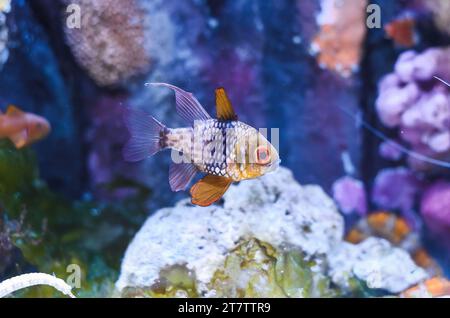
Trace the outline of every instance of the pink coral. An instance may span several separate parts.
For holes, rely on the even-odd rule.
[[[122,149],[128,138],[123,120],[123,110],[128,104],[126,96],[117,96],[115,97],[102,97],[89,109],[89,113],[91,120],[91,126],[86,132],[86,140],[90,145],[88,160],[88,169],[92,188],[94,189],[94,195],[100,199],[110,199],[128,198],[137,194],[137,182],[130,182],[127,180],[135,180],[138,173],[136,165],[131,165],[122,160]]]
[[[417,194],[418,194],[422,187],[422,182],[408,169],[402,167],[398,168],[388,168],[380,171],[375,179],[372,192],[372,201],[380,208],[391,210],[392,209],[398,209],[405,213],[409,211],[413,208]]]
[[[395,147],[393,143],[390,141],[385,141],[380,144],[378,151],[380,155],[384,158],[389,160],[396,161],[400,160],[403,154],[399,149]]]
[[[345,77],[350,76],[353,71],[357,69],[362,53],[362,45],[366,32],[366,26],[365,24],[367,0],[340,1],[336,0],[321,0],[321,11],[317,18],[320,29],[319,33],[315,36],[311,44],[311,49],[314,54],[317,54],[317,61],[320,66],[334,71]]]
[[[367,211],[367,202],[366,195],[363,182],[348,176],[345,176],[335,181],[332,187],[333,197],[340,209],[343,213],[348,214],[355,212],[360,215],[365,215]]]
[[[437,237],[442,238],[449,248],[450,246],[450,182],[446,181],[437,181],[426,189],[421,200],[421,213],[426,223],[431,230]]]
[[[450,157],[450,88],[433,77],[439,76],[445,79],[450,77],[450,48],[432,48],[420,54],[412,51],[407,51],[400,56],[395,66],[395,72],[384,77],[379,85],[379,95],[375,105],[380,119],[387,126],[393,128],[399,128],[400,138],[411,145],[412,150],[435,159],[445,160]],[[430,166],[413,158],[409,158],[409,162],[414,169],[421,170],[429,168]]]

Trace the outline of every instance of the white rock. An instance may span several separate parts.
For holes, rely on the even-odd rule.
[[[394,247],[386,240],[377,238],[369,238],[356,245],[344,242],[337,247],[336,250],[328,255],[329,266],[330,268],[329,273],[333,281],[338,285],[344,288],[348,287],[348,278],[354,276],[366,282],[369,288],[378,288],[387,290],[393,293],[398,293],[415,284],[427,278],[426,272],[421,268],[415,265],[410,256],[405,250]]]
[[[319,186],[299,186],[288,169],[280,168],[276,172],[254,180],[247,180],[231,187],[225,195],[223,206],[199,207],[190,205],[189,199],[179,202],[176,206],[159,210],[150,216],[128,247],[122,264],[121,273],[116,285],[119,291],[126,287],[150,287],[158,277],[161,269],[171,265],[184,264],[196,273],[198,292],[207,295],[213,295],[215,291],[208,291],[206,286],[216,270],[222,266],[228,252],[233,249],[241,238],[255,237],[276,247],[287,245],[298,247],[310,256],[325,255],[329,264],[320,268],[329,268],[324,274],[330,276],[334,283],[343,288],[348,288],[348,278],[354,276],[366,282],[370,288],[382,288],[394,293],[402,291],[426,278],[425,271],[416,266],[406,251],[399,248],[392,247],[390,243],[382,239],[370,238],[357,245],[351,244],[343,241],[343,231],[344,223],[333,202]]]
[[[194,270],[198,281],[199,291],[206,291],[205,284],[209,282],[215,271],[223,262],[228,251],[235,247],[241,237],[255,237],[277,247],[283,244],[288,244],[300,247],[308,254],[326,254],[342,240],[343,232],[343,220],[331,199],[317,186],[300,186],[294,179],[291,172],[284,168],[280,168],[275,172],[258,179],[244,181],[230,188],[224,197],[224,206],[198,207],[191,206],[187,200],[182,201],[174,207],[161,209],[150,216],[127,249],[122,265],[121,274],[116,284],[119,291],[128,286],[140,287],[151,286],[158,277],[161,269],[167,266],[177,264],[186,264],[188,268]]]

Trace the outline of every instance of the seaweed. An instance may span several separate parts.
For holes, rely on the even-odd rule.
[[[131,236],[145,218],[143,198],[151,192],[143,186],[137,187],[137,195],[118,204],[96,202],[89,198],[72,201],[51,190],[40,177],[34,152],[30,149],[18,150],[8,141],[0,141],[0,211],[2,218],[11,224],[15,222],[17,230],[8,234],[4,231],[3,235],[16,247],[20,249],[26,263],[32,264],[32,268],[41,272],[53,273],[59,277],[68,278],[72,272],[67,268],[71,264],[79,265],[81,289],[75,289],[74,293],[81,297],[98,296],[110,296],[113,290],[113,283],[117,277],[121,257]],[[50,287],[33,287],[17,293],[20,297],[61,297]],[[31,271],[31,268],[19,268],[18,272]],[[114,188],[114,183],[108,187]],[[19,264],[19,260],[14,261]]]

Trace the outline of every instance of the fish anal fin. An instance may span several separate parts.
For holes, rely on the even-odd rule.
[[[229,99],[226,93],[224,88],[218,88],[215,90],[216,100],[216,107],[217,119],[222,120],[237,120],[237,116]]]
[[[10,116],[15,116],[22,115],[25,113],[17,107],[13,105],[9,105],[7,109],[6,114]]]
[[[9,137],[9,138],[13,143],[17,149],[23,148],[23,147],[27,145],[28,135],[26,130],[25,129],[23,130],[10,136]]]
[[[169,183],[172,191],[178,191],[185,190],[192,179],[198,171],[195,165],[191,163],[174,163],[172,162],[169,169]]]
[[[192,204],[198,205],[203,207],[208,206],[219,200],[227,190],[233,181],[231,179],[219,176],[207,175],[191,187],[190,191]]]

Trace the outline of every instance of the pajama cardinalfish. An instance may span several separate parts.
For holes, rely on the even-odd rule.
[[[152,83],[148,85],[168,87],[175,92],[177,112],[190,126],[181,128],[169,128],[145,112],[139,110],[127,108],[125,115],[125,121],[131,136],[123,151],[125,161],[135,162],[142,160],[164,149],[172,149],[172,162],[169,169],[169,183],[172,191],[185,190],[195,175],[199,172],[207,174],[190,188],[191,203],[201,206],[208,206],[220,199],[233,182],[255,178],[276,170],[280,162],[277,150],[258,130],[238,120],[232,105],[223,88],[219,88],[215,90],[216,104],[216,118],[211,117],[192,94],[172,85],[164,83]]]

